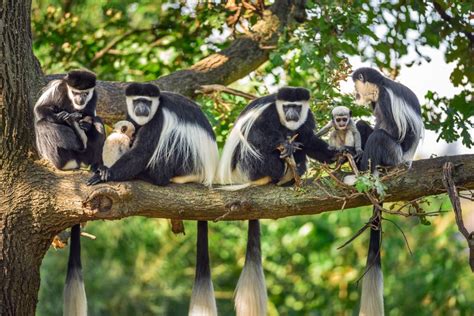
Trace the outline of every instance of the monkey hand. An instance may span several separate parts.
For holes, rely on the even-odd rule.
[[[286,140],[285,142],[279,145],[277,149],[280,150],[280,158],[283,159],[290,157],[298,150],[301,150],[303,144],[299,142],[295,142],[290,140]]]
[[[78,112],[74,112],[69,114],[69,119],[72,119],[73,121],[77,121],[81,119],[82,119],[83,115],[82,113]]]
[[[106,166],[102,166],[98,168],[93,176],[87,181],[87,185],[95,185],[100,183],[107,182],[110,174],[109,168],[105,167]]]
[[[67,121],[69,118],[71,114],[65,111],[62,111],[56,114],[56,118],[60,121]]]
[[[361,148],[357,148],[359,149],[356,149],[356,154],[355,152],[354,158],[357,159],[361,157],[362,157],[363,153],[363,150]]]
[[[79,121],[79,127],[83,130],[87,132],[88,131],[91,129],[92,125],[90,122],[84,119],[83,119]]]

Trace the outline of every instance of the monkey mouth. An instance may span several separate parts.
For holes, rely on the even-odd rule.
[[[134,111],[136,116],[143,117],[147,117],[150,113],[150,109],[147,105],[141,104],[137,105],[136,104]]]

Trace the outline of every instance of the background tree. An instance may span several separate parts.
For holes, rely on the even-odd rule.
[[[0,35],[0,96],[1,124],[0,177],[1,279],[0,314],[31,315],[35,308],[39,283],[38,268],[53,235],[79,221],[101,218],[120,218],[128,214],[97,214],[82,206],[89,192],[83,185],[86,174],[71,177],[71,173],[54,172],[44,164],[34,162],[30,109],[44,77],[31,51],[32,45],[45,73],[60,73],[78,67],[90,68],[103,80],[155,80],[166,89],[180,92],[196,98],[202,104],[222,143],[231,123],[247,100],[231,94],[196,94],[203,84],[229,84],[245,76],[244,80],[232,86],[258,96],[268,92],[261,83],[303,85],[311,89],[317,101],[313,106],[320,120],[326,119],[327,107],[338,103],[351,104],[351,98],[338,91],[337,83],[351,72],[346,56],[360,54],[384,69],[395,69],[387,74],[396,77],[403,56],[422,45],[445,48],[448,60],[458,62],[451,78],[463,91],[451,99],[441,98],[434,93],[428,94],[425,114],[428,128],[440,130],[440,136],[449,140],[461,138],[469,147],[472,143],[467,127],[472,126],[473,109],[469,106],[472,84],[472,29],[468,22],[469,6],[463,3],[448,5],[444,2],[386,3],[374,6],[364,1],[329,1],[307,2],[305,13],[297,1],[288,6],[287,1],[276,1],[270,8],[279,19],[262,19],[266,2],[229,1],[226,5],[204,4],[193,6],[170,2],[144,1],[38,1],[33,2],[32,18],[33,44],[29,28],[30,0],[2,4]],[[186,236],[173,237],[166,222],[140,218],[131,218],[120,222],[91,223],[86,228],[99,237],[95,242],[85,241],[84,259],[91,314],[185,314],[190,293],[194,259],[194,224],[188,223]],[[363,269],[367,241],[359,238],[351,247],[338,251],[337,246],[354,233],[369,216],[368,212],[351,211],[265,222],[263,247],[272,313],[293,314],[329,314],[350,312],[357,307],[357,289],[355,282]],[[421,225],[419,220],[394,220],[407,231],[411,246],[416,250],[411,258],[397,229],[387,225],[384,238],[387,304],[393,314],[468,313],[473,303],[474,291],[463,252],[464,241],[458,240],[451,216],[432,219],[433,228]],[[243,260],[245,232],[241,223],[220,223],[211,226],[211,249],[219,309],[224,315],[232,312],[232,292]],[[62,286],[67,252],[50,250],[42,267],[42,285],[38,314],[43,315],[60,315]],[[111,120],[119,116],[123,101],[120,97],[121,82],[101,82],[101,113]],[[155,191],[180,201],[183,196],[192,201],[199,187]],[[444,199],[432,199],[426,210],[451,209]],[[311,186],[295,198],[316,203],[308,197],[319,194]],[[472,172],[464,175],[465,186],[473,187]],[[148,193],[149,187],[134,183],[131,187]],[[279,190],[278,194],[294,198],[295,192]],[[427,57],[420,53],[412,62],[416,63]],[[364,110],[352,107],[357,115],[365,115]],[[347,206],[361,205],[368,202],[361,200]],[[341,207],[334,199],[332,210]],[[222,204],[214,195],[210,200]]]

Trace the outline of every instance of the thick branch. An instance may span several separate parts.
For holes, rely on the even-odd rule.
[[[50,212],[45,219],[57,225],[53,228],[59,230],[78,222],[100,219],[116,219],[139,215],[148,217],[193,220],[241,220],[263,218],[275,219],[289,216],[313,214],[342,209],[343,204],[346,209],[371,204],[363,195],[355,195],[347,197],[341,189],[321,190],[321,183],[306,183],[301,191],[271,185],[234,192],[211,190],[198,184],[178,185],[170,185],[162,188],[140,181],[134,181],[118,183],[110,183],[89,187],[84,184],[91,173],[83,172],[58,172],[54,173],[43,165],[35,165],[36,171],[29,173],[29,179],[41,177],[42,181],[35,183],[43,188],[51,188],[49,205],[53,205],[55,210]],[[389,194],[385,201],[413,200],[418,197],[439,194],[445,192],[443,184],[443,164],[449,160],[455,167],[453,179],[460,186],[474,189],[474,155],[463,155],[415,161],[410,171],[398,175],[386,182]]]
[[[279,21],[279,28],[269,33],[261,34],[257,31],[251,34],[240,37],[233,41],[230,46],[218,53],[213,54],[200,61],[188,69],[175,72],[169,75],[161,77],[150,82],[159,85],[162,90],[170,91],[193,97],[195,93],[201,86],[215,84],[227,85],[245,76],[268,60],[269,50],[262,47],[262,38],[265,38],[264,46],[275,46],[278,40],[278,35],[292,17],[300,17],[304,8],[299,1],[276,0],[270,9]],[[98,81],[98,91],[99,95],[98,112],[106,121],[111,122],[124,118],[126,106],[123,92],[126,82]],[[45,77],[48,81],[62,77],[62,75],[53,75]]]

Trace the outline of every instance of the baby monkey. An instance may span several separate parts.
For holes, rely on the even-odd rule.
[[[352,119],[352,114],[350,109],[344,106],[337,106],[332,111],[332,120],[318,132],[315,135],[319,137],[326,134],[332,128],[334,128],[329,137],[328,143],[332,148],[340,150],[349,150],[350,152],[355,154],[355,157],[360,157],[363,152],[361,145],[361,137],[356,125]]]
[[[129,121],[124,120],[116,123],[111,134],[106,138],[103,148],[102,157],[104,166],[109,168],[123,155],[130,150],[132,144],[133,136],[135,132],[135,126]]]

